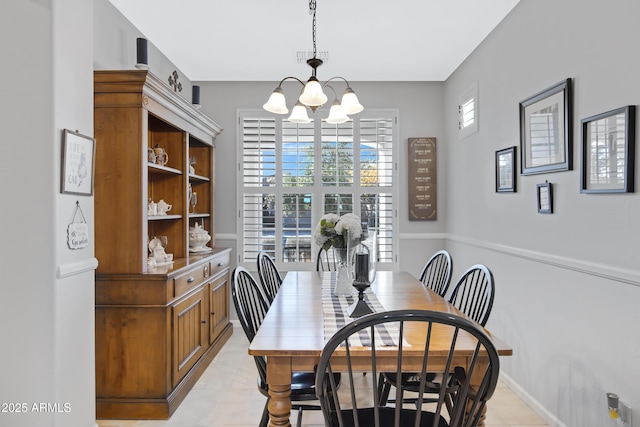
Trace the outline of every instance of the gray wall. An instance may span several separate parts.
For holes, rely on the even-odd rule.
[[[458,266],[484,261],[494,272],[497,285],[496,303],[487,327],[514,347],[514,357],[503,358],[503,369],[512,385],[555,424],[570,426],[614,426],[606,411],[605,392],[616,392],[634,408],[640,408],[640,310],[640,276],[638,268],[640,261],[640,194],[585,195],[579,193],[580,119],[626,105],[637,105],[640,101],[638,42],[640,38],[640,4],[636,1],[522,0],[514,10],[445,83],[446,137],[449,142],[446,179],[448,188],[447,246]],[[568,77],[574,78],[574,170],[530,176],[518,176],[518,192],[514,194],[494,193],[495,150],[519,144],[518,104],[522,100]],[[474,82],[478,81],[480,108],[479,133],[458,141],[455,114],[459,95]],[[536,183],[553,182],[555,211],[551,216],[536,213]]]
[[[13,427],[42,426],[89,427],[95,424],[94,319],[94,284],[93,197],[60,194],[62,132],[65,128],[93,136],[93,3],[82,0],[5,0],[0,7],[0,53],[3,63],[0,72],[3,89],[0,105],[0,191],[3,202],[0,216],[2,291],[2,308],[0,312],[0,403],[25,403],[26,412],[0,412],[0,425]],[[91,232],[89,247],[72,251],[67,246],[67,227],[74,215],[78,200]],[[40,403],[49,404],[41,412]]]

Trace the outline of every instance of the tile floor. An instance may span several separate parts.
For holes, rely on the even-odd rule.
[[[239,326],[235,325],[233,335],[202,376],[170,420],[155,421],[145,420],[97,420],[98,427],[256,427],[260,420],[266,398],[258,391],[256,383],[257,375],[256,368],[253,360],[247,353],[248,342]],[[503,384],[499,383],[498,388],[489,403],[486,425],[493,427],[511,427],[548,426],[545,422]],[[303,419],[303,426],[312,427],[323,427],[321,411],[305,411]],[[296,414],[292,412],[291,423],[295,426]]]

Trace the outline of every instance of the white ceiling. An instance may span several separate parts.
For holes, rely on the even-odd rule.
[[[328,60],[317,70],[320,81],[339,74],[351,81],[444,81],[512,9],[519,0],[335,0],[317,0],[317,52],[328,51]],[[304,60],[298,62],[297,53],[312,51],[312,21],[307,0],[110,0],[144,35],[155,46],[192,81],[278,81],[287,76],[295,76],[305,81],[312,72]]]

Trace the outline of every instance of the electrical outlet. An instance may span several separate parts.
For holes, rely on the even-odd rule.
[[[626,427],[632,427],[632,412],[631,408],[626,402],[620,401],[619,402],[619,419],[622,424]]]

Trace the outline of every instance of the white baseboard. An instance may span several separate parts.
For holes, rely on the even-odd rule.
[[[502,371],[500,373],[500,380],[516,395],[523,401],[551,427],[568,427],[545,408],[510,377]]]

